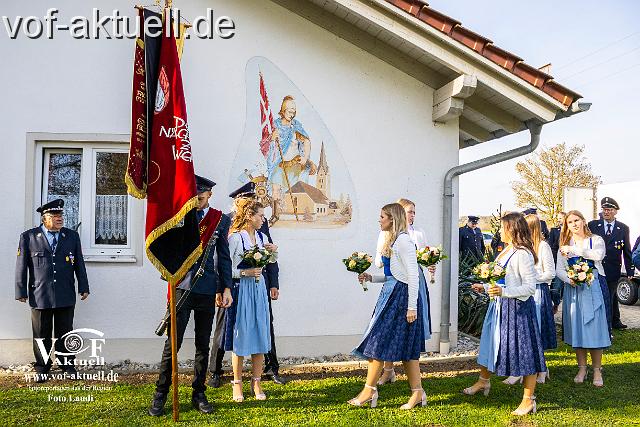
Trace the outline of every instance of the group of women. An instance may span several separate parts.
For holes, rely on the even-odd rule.
[[[610,344],[610,326],[607,319],[608,294],[601,261],[605,255],[605,244],[602,238],[590,232],[584,217],[579,211],[570,211],[564,217],[556,266],[550,245],[543,238],[539,217],[513,212],[502,217],[502,237],[506,246],[495,259],[507,273],[497,286],[474,284],[473,288],[479,292],[487,292],[491,298],[484,321],[478,358],[480,377],[473,385],[463,390],[464,395],[490,394],[490,374],[509,377],[503,382],[512,385],[521,381],[524,385],[522,401],[512,415],[524,415],[536,411],[536,383],[543,383],[550,377],[543,351],[557,347],[556,332],[549,286],[556,276],[564,282],[562,312],[564,341],[576,350],[578,370],[573,382],[582,384],[587,376],[587,353],[591,353],[594,386],[603,387],[602,353]],[[392,362],[402,361],[412,394],[402,410],[426,405],[426,394],[422,386],[418,359],[425,350],[425,341],[431,334],[427,287],[424,274],[416,259],[416,248],[425,246],[423,231],[414,228],[415,204],[405,199],[382,207],[379,221],[381,230],[375,264],[384,271],[384,275],[360,274],[358,280],[384,283],[372,316],[361,343],[353,352],[369,360],[366,382],[361,392],[347,403],[356,406],[368,405],[375,407],[378,401],[378,386],[396,380]],[[593,268],[594,280],[586,285],[578,284],[567,276],[567,267],[584,260]]]

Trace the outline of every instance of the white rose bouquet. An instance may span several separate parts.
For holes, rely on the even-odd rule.
[[[264,248],[261,248],[256,245],[251,249],[244,252],[242,256],[242,259],[253,268],[264,268],[267,264],[275,262],[275,252],[271,252]],[[259,276],[255,278],[256,283],[259,283],[260,280]]]
[[[574,263],[573,263],[567,267],[567,275],[569,279],[573,281],[572,286],[590,286],[594,279],[593,268],[589,264],[589,263],[582,258],[580,258]]]
[[[418,264],[427,267],[433,266],[445,259],[448,258],[444,252],[441,246],[425,246],[425,247],[416,251],[417,259]],[[431,273],[430,283],[435,283],[435,277]]]
[[[373,261],[371,256],[364,252],[355,252],[348,258],[342,259],[342,261],[346,267],[348,271],[354,272],[360,274],[365,272],[371,265]],[[367,291],[368,289],[366,281],[361,282],[364,291]]]
[[[476,280],[482,283],[488,283],[492,287],[497,286],[498,281],[505,278],[506,274],[506,270],[497,262],[484,262],[480,264],[473,268],[472,273]]]

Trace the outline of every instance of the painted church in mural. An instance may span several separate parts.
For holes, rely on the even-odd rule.
[[[250,180],[256,184],[256,192],[266,206],[271,227],[299,228],[342,228],[351,222],[354,209],[353,202],[353,184],[345,163],[331,134],[317,112],[298,88],[273,64],[265,58],[255,57],[248,62],[246,71],[247,93],[247,112],[244,134],[234,164],[232,175],[240,177],[229,185],[231,190]],[[278,102],[272,110],[270,95]],[[250,102],[258,97],[259,108]]]

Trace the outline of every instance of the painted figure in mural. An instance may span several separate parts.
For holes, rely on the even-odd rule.
[[[307,183],[310,175],[316,174],[317,168],[310,159],[311,151],[311,141],[301,122],[296,119],[297,109],[293,96],[285,96],[282,102],[278,118],[274,121],[275,128],[271,136],[271,141],[267,158],[267,177],[271,187],[271,195],[273,199],[272,210],[272,216],[269,222],[273,224],[278,220],[284,195],[299,181]]]

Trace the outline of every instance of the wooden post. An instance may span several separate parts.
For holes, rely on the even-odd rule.
[[[170,302],[169,300],[170,310],[170,332],[172,364],[172,407],[173,421],[178,423],[179,419],[178,376],[177,347],[177,331],[176,312],[175,289],[175,284],[169,282]]]

